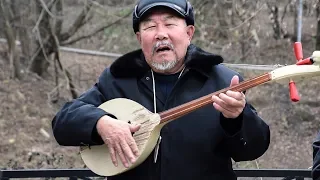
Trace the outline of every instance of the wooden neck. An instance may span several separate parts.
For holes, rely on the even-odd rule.
[[[271,77],[269,73],[264,74],[249,80],[243,81],[240,83],[234,86],[226,88],[220,90],[202,97],[181,105],[162,112],[160,113],[159,114],[161,118],[160,124],[174,120],[187,114],[205,106],[209,104],[213,103],[212,98],[213,95],[217,95],[221,93],[224,93],[229,90],[240,92],[244,91],[251,88],[267,82],[271,80]]]

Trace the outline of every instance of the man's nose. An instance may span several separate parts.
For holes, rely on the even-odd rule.
[[[158,28],[157,34],[156,34],[155,38],[158,40],[163,40],[168,38],[168,35],[166,31],[162,28]]]

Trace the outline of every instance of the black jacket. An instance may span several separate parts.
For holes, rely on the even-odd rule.
[[[312,174],[312,179],[315,180],[320,180],[320,131],[317,135],[317,136],[312,145],[313,149],[313,161],[312,172],[311,176]]]
[[[160,145],[157,163],[153,162],[153,152],[146,161],[134,169],[113,177],[108,177],[108,180],[124,180],[128,179],[151,180],[175,180],[179,179],[188,180],[218,180],[222,179],[231,180],[237,179],[233,171],[231,158],[236,161],[246,161],[253,160],[261,156],[268,148],[270,141],[270,132],[269,127],[256,113],[255,109],[247,103],[242,114],[237,119],[227,119],[211,105],[204,107],[166,125],[161,132],[162,140]],[[52,124],[54,136],[60,145],[77,146],[84,144],[99,144],[103,143],[96,131],[95,125],[99,117],[109,113],[97,108],[100,104],[113,98],[124,97],[134,100],[153,112],[153,97],[151,73],[150,68],[145,61],[141,49],[129,53],[116,60],[110,67],[105,69],[94,86],[78,98],[66,103],[53,119]],[[239,74],[219,64],[223,61],[222,57],[208,53],[193,45],[190,45],[185,59],[186,69],[175,85],[170,95],[165,100],[160,90],[156,88],[157,96],[157,113],[190,101],[229,86],[233,75],[238,75],[243,80]]]

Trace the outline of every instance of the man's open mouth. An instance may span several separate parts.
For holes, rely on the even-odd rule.
[[[168,46],[162,46],[156,49],[156,53],[164,52],[173,50]]]

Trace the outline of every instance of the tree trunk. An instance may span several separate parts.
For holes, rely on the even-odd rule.
[[[22,56],[24,60],[24,64],[26,64],[30,61],[32,49],[31,44],[32,46],[31,41],[30,34],[27,28],[23,27],[22,27],[18,29],[18,37],[21,43],[21,46]]]
[[[10,77],[12,78],[16,78],[20,79],[21,78],[20,69],[20,63],[17,55],[16,48],[16,43],[15,45],[16,39],[16,34],[15,29],[12,25],[13,18],[11,14],[12,10],[11,7],[7,1],[2,0],[1,2],[0,0],[0,8],[1,14],[4,20],[3,19],[4,25],[4,33],[6,37],[8,46],[8,48],[9,66],[11,73]]]
[[[30,2],[26,2],[25,0],[12,0],[12,4],[11,5],[13,14],[14,14],[18,26],[15,26],[16,38],[16,39],[20,41],[21,54],[19,57],[19,61],[25,66],[27,65],[31,57],[31,55],[33,51],[34,43],[32,43],[30,27],[32,27],[32,23],[30,17],[31,12],[30,7],[31,7]],[[25,9],[22,12],[21,9]]]
[[[47,72],[49,65],[49,57],[52,52],[52,38],[50,38],[50,28],[51,26],[49,22],[49,16],[47,12],[43,12],[43,16],[40,20],[40,22],[36,28],[36,31],[35,31],[37,39],[38,49],[37,53],[36,53],[34,58],[31,63],[30,67],[30,71],[36,73],[40,76],[41,76],[46,72]],[[40,1],[36,1],[35,4],[36,13],[40,15],[43,9]],[[49,37],[49,41],[46,41],[47,37]]]
[[[36,56],[32,62],[30,69],[33,72],[39,75],[40,76],[42,76],[47,70],[49,66],[49,62],[45,60],[47,59],[46,58],[45,56],[42,52],[41,50]]]
[[[279,15],[278,6],[274,5],[271,10],[273,14],[274,20],[273,28],[274,32],[274,38],[277,39],[281,39],[282,34],[281,32],[281,28],[279,20]]]

